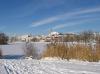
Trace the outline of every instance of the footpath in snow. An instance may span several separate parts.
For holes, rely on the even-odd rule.
[[[100,62],[95,63],[93,62],[89,63],[91,62],[76,61],[72,61],[60,60],[26,60],[28,59],[24,60],[26,59],[22,60],[23,59],[17,60],[11,60],[1,59],[0,62],[0,74],[100,74]]]

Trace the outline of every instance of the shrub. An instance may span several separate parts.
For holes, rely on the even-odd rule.
[[[0,44],[7,44],[8,39],[8,35],[7,37],[4,33],[0,33]]]
[[[24,48],[25,56],[28,57],[32,56],[32,58],[37,58],[37,52],[33,45],[31,44],[33,43],[26,42]]]
[[[36,42],[39,40],[37,38],[33,38],[32,40],[31,38],[31,41]]]
[[[2,50],[0,48],[0,60],[2,56]]]

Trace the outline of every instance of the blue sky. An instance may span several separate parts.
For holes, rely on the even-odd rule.
[[[47,34],[48,32],[48,30],[52,29],[54,31],[63,32],[61,33],[74,32],[78,32],[86,30],[91,30],[100,32],[100,0],[0,0],[0,31],[11,35],[14,34],[20,35],[21,34],[30,34],[30,33],[35,35],[42,34]]]

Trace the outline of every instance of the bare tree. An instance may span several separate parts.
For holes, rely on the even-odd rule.
[[[68,35],[64,37],[64,41],[67,42],[72,42],[76,41],[76,35],[72,35],[68,34]]]
[[[85,32],[81,32],[80,35],[81,40],[86,43],[87,42],[91,42],[89,41],[93,40],[93,36],[94,36],[92,31],[83,31]]]
[[[95,39],[98,44],[100,44],[100,33],[98,32],[97,31]]]
[[[32,40],[31,38],[31,41],[36,42],[39,40],[37,38],[33,38]]]
[[[75,35],[75,40],[76,42],[80,42],[81,40],[81,39],[80,35]]]
[[[13,42],[18,41],[17,37],[11,37],[10,40],[10,42]]]

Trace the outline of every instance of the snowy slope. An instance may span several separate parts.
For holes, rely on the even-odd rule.
[[[92,63],[79,61],[74,61],[58,60],[27,60],[23,59],[25,60],[0,60],[0,63],[3,65],[2,68],[0,64],[0,72],[1,72],[0,74],[3,74],[1,73],[6,74],[100,74],[100,62],[96,63]]]

